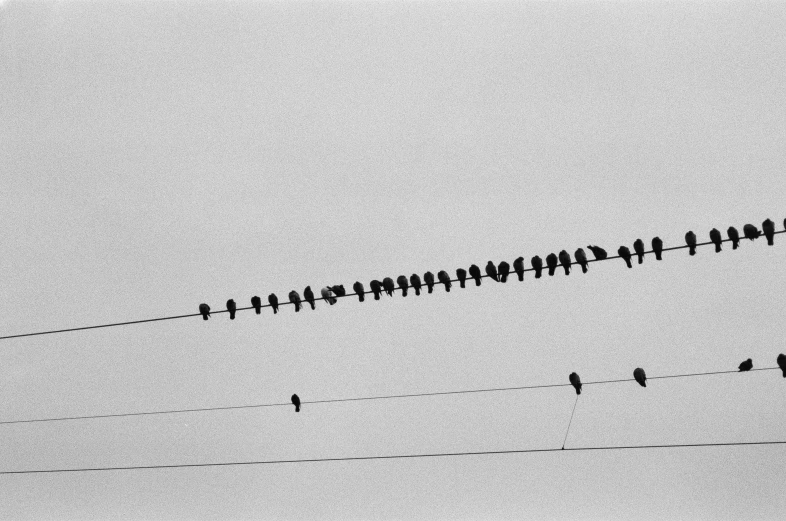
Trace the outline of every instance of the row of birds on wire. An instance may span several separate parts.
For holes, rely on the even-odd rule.
[[[418,297],[425,282],[428,293],[432,293],[435,285],[442,284],[449,293],[453,282],[447,272],[443,270],[435,275],[429,271],[424,274],[423,279],[417,274],[398,276],[395,283],[391,277],[385,277],[382,281],[372,280],[369,284],[375,300],[379,300],[382,293],[392,296],[397,288],[405,298],[411,288]],[[583,273],[588,273],[588,256],[582,247],[574,252],[575,262],[566,250],[546,255],[545,264],[549,276],[553,276],[561,265],[566,275],[570,275],[571,265],[580,265]],[[743,237],[753,241],[764,234],[770,247],[774,244],[775,224],[769,218],[762,223],[762,231],[752,224],[744,224]],[[530,259],[531,269],[525,268],[524,257],[513,260],[512,268],[520,281],[524,281],[524,271],[534,271],[536,279],[541,277],[545,266],[542,258],[535,256]],[[490,260],[485,267],[486,276],[497,282],[506,283],[511,274],[511,265],[504,260],[497,266]],[[313,311],[317,299],[311,287],[307,286],[303,292],[303,299],[296,290],[289,292],[289,303],[294,305],[295,312],[299,312],[304,306],[303,301],[307,302]],[[480,286],[483,276],[479,267],[474,264],[467,270],[460,268],[455,271],[461,288],[465,288],[467,280],[473,279],[476,286]],[[346,297],[347,293],[343,285],[325,286],[320,290],[321,298],[333,306],[337,301],[337,297]],[[260,296],[251,297],[251,305],[259,315],[262,307],[272,307],[274,314],[279,312],[279,298],[272,292],[268,297],[269,306],[263,306]],[[721,252],[724,240],[719,230],[713,228],[709,233],[710,242],[714,243],[716,252]],[[685,234],[685,241],[691,256],[696,254],[697,236],[692,230]],[[628,268],[632,268],[633,255],[628,247],[620,246],[616,253],[625,261]],[[732,249],[738,249],[741,238],[737,228],[729,227],[727,231],[728,241],[732,241]],[[663,242],[658,236],[651,240],[652,251],[658,261],[662,260]],[[645,244],[638,238],[632,245],[639,264],[644,262]],[[598,246],[588,245],[589,249],[598,261],[609,258],[606,250]],[[352,287],[360,302],[364,302],[367,293],[363,284],[358,281]],[[230,298],[225,305],[230,319],[234,320],[238,308],[234,300]],[[212,309],[207,303],[201,303],[198,309],[204,320],[208,320]]]

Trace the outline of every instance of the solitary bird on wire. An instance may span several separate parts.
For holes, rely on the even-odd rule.
[[[596,246],[588,245],[588,250],[589,248],[592,252],[596,260],[603,260],[607,258],[607,252],[602,248],[598,246]]]
[[[255,310],[256,314],[261,314],[261,300],[259,296],[253,296],[251,299],[251,303]]]
[[[380,295],[382,291],[382,287],[380,282],[379,281],[375,279],[370,282],[370,288],[374,295],[374,299],[376,300],[380,300]]]
[[[535,272],[535,278],[541,278],[543,266],[543,261],[539,256],[535,256],[531,258],[531,264]]]
[[[636,368],[633,373],[634,378],[642,387],[646,387],[646,375],[643,369],[641,368]]]
[[[301,300],[300,296],[296,291],[292,290],[289,294],[289,299],[290,303],[294,304],[295,310],[297,312],[299,312],[301,308]]]
[[[761,233],[754,225],[750,224],[745,224],[743,228],[744,237],[752,241],[759,237]]]
[[[440,282],[444,284],[446,292],[450,292],[451,286],[451,280],[449,276],[446,271],[442,270],[440,271],[439,271],[437,275]]]
[[[722,251],[722,239],[720,231],[714,228],[709,232],[710,241],[715,245],[715,252],[718,253]]]
[[[732,226],[728,228],[727,233],[729,238],[732,242],[732,247],[734,251],[739,247],[739,243],[740,239],[739,233],[735,227]]]
[[[577,396],[581,394],[582,383],[581,383],[579,375],[574,372],[569,375],[569,380],[571,384],[571,385],[575,388]]]
[[[631,254],[630,250],[626,247],[624,246],[620,246],[618,250],[618,254],[625,262],[628,268],[632,268],[631,258]]]
[[[389,277],[385,277],[382,282],[382,285],[387,295],[392,297],[395,286],[393,280]]]
[[[505,261],[501,261],[498,268],[499,277],[499,281],[506,284],[510,271],[510,264]]]
[[[786,356],[782,353],[778,355],[777,359],[777,363],[783,373],[783,377],[786,378]]]
[[[424,274],[424,280],[426,284],[428,289],[428,293],[431,294],[433,291],[433,287],[435,283],[435,281],[433,273],[429,271]]]
[[[236,309],[237,309],[235,301],[233,299],[229,299],[226,303],[226,307],[229,312],[229,317],[232,321],[233,320],[235,319]]]
[[[582,266],[582,272],[586,274],[588,270],[588,262],[587,257],[585,252],[582,248],[578,248],[574,253],[575,258],[577,263]]]
[[[307,286],[304,290],[304,298],[310,305],[312,310],[315,310],[315,296],[310,286]],[[323,296],[324,298],[324,293]]]
[[[493,280],[499,282],[499,280],[496,267],[492,261],[488,261],[487,266],[486,264],[485,270],[486,274]]]
[[[634,250],[638,257],[638,264],[642,264],[644,259],[645,249],[644,243],[641,239],[637,239],[633,244]]]
[[[360,281],[356,281],[353,285],[353,289],[357,295],[359,299],[359,302],[364,302],[365,298],[365,290],[364,286]]]
[[[268,301],[274,312],[275,315],[278,311],[279,306],[279,302],[277,297],[274,293],[270,293],[268,297]]]
[[[416,296],[420,295],[422,285],[421,280],[418,274],[412,274],[410,278],[410,282],[412,286],[415,291]]]
[[[469,273],[471,277],[475,280],[476,286],[480,286],[481,284],[481,274],[480,269],[477,265],[473,264],[472,264],[469,269]]]
[[[408,293],[408,288],[409,286],[408,281],[406,276],[402,275],[401,275],[397,277],[397,282],[400,288],[402,293],[402,297],[406,297]]]
[[[740,372],[744,372],[749,371],[753,368],[752,359],[749,358],[741,363],[740,363],[738,367]]]
[[[322,298],[329,303],[330,306],[334,305],[337,301],[333,292],[330,287],[325,287],[320,290]]]
[[[514,270],[518,276],[519,281],[523,281],[524,275],[524,257],[519,257],[513,261],[513,267]]]
[[[659,237],[654,237],[651,242],[653,250],[658,261],[662,260],[663,242]]]
[[[337,297],[342,297],[346,296],[346,291],[343,285],[333,285],[335,286],[330,286],[330,288]]]
[[[686,243],[689,247],[689,254],[692,256],[696,254],[697,237],[694,232],[690,231],[686,233],[685,238]]]
[[[465,285],[467,276],[467,272],[464,268],[460,268],[456,270],[457,277],[459,281],[460,285],[461,288],[465,288]]]
[[[566,275],[569,275],[570,271],[571,262],[571,258],[569,254],[566,250],[561,250],[559,254],[559,259],[560,263],[563,267]]]
[[[209,305],[203,303],[199,305],[199,311],[202,316],[203,320],[208,320],[210,315],[210,309]]]
[[[767,239],[768,245],[770,246],[774,245],[774,237],[775,229],[774,222],[767,218],[762,224],[762,228],[763,232]]]
[[[291,398],[292,404],[295,405],[295,412],[300,412],[301,401],[297,394],[293,394]]]
[[[550,253],[546,258],[546,262],[548,269],[548,276],[554,276],[556,269],[558,265],[558,259],[556,254]]]

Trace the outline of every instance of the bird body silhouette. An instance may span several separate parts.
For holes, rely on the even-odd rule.
[[[618,254],[625,262],[628,268],[632,268],[631,258],[631,254],[630,250],[626,247],[624,246],[620,246],[618,250]]]
[[[301,403],[300,399],[297,394],[293,394],[291,397],[292,404],[295,405],[295,412],[300,412]]]
[[[607,258],[607,252],[602,248],[598,246],[596,246],[588,245],[587,247],[591,250],[596,260],[603,260]]]
[[[422,283],[420,278],[418,274],[412,274],[410,278],[410,282],[415,291],[416,296],[419,296],[421,292]]]
[[[431,294],[433,291],[433,287],[435,283],[435,281],[433,273],[429,271],[424,274],[424,280],[426,284],[428,289],[428,293]]]
[[[732,226],[728,228],[727,233],[729,238],[732,242],[732,247],[734,251],[739,247],[739,243],[740,239],[739,233],[736,228]]]
[[[535,272],[535,278],[541,278],[543,266],[543,261],[539,256],[535,256],[531,258],[531,264]]]
[[[501,261],[498,267],[499,281],[506,284],[510,271],[510,264],[505,261]]]
[[[689,254],[692,256],[696,254],[697,238],[694,232],[690,231],[686,233],[685,238],[686,243],[689,247]]]
[[[777,359],[777,363],[783,373],[783,377],[786,378],[786,356],[782,353],[778,355]]]
[[[753,241],[761,235],[761,233],[754,225],[750,224],[745,224],[743,228],[744,237]]]
[[[360,302],[364,302],[365,298],[365,290],[364,286],[360,281],[356,281],[353,285],[353,290],[354,290],[358,297]]]
[[[256,314],[261,314],[261,300],[259,296],[253,296],[251,299],[251,303],[255,310]]]
[[[566,275],[570,275],[570,267],[572,262],[569,253],[565,250],[561,250],[558,256],[560,263],[563,267]]]
[[[393,280],[389,277],[385,277],[382,282],[382,285],[387,295],[392,297],[395,286]]]
[[[476,286],[480,286],[481,284],[481,274],[480,269],[477,265],[473,264],[472,264],[469,269],[469,273],[471,277],[475,280]]]
[[[722,239],[720,231],[714,228],[709,232],[710,241],[715,245],[715,252],[718,253],[722,251]]]
[[[315,310],[315,296],[310,286],[308,286],[304,289],[304,293],[303,295],[305,300],[309,303],[312,310]],[[323,297],[324,299],[324,295],[323,293]]]
[[[274,293],[270,293],[268,297],[268,301],[274,312],[275,315],[278,311],[279,306],[279,302],[277,297]]]
[[[644,243],[641,239],[637,239],[633,244],[634,250],[638,257],[638,264],[642,264],[644,259],[645,249]]]
[[[571,385],[575,388],[577,396],[581,394],[582,383],[581,383],[579,375],[574,372],[569,375],[569,380],[571,384]]]
[[[408,288],[409,286],[407,277],[403,275],[401,275],[397,277],[397,282],[400,288],[402,293],[402,297],[406,297],[408,293]]]
[[[462,268],[460,268],[456,270],[457,277],[459,281],[460,285],[461,288],[465,288],[465,286],[467,275],[467,271]]]
[[[290,303],[294,304],[296,313],[297,312],[299,312],[301,308],[301,300],[300,296],[296,291],[292,290],[289,294],[289,299]]]
[[[558,259],[556,254],[550,253],[546,258],[546,262],[548,269],[548,275],[553,276],[558,265]]]
[[[750,371],[751,370],[753,366],[752,361],[750,358],[740,363],[738,367],[740,372]]]
[[[588,262],[587,257],[585,251],[581,248],[579,248],[573,253],[577,263],[582,266],[582,272],[586,274],[588,271]]]
[[[767,239],[768,246],[774,246],[774,238],[775,228],[774,223],[771,219],[766,219],[762,224],[762,228],[763,232]]]
[[[642,387],[646,387],[646,375],[643,369],[641,368],[636,368],[633,373],[634,378]]]
[[[380,295],[382,291],[382,287],[381,283],[377,280],[375,279],[370,282],[370,288],[374,295],[374,299],[376,300],[380,300]]]
[[[202,316],[203,320],[208,320],[210,315],[210,309],[209,305],[203,303],[199,305],[199,311]]]
[[[494,264],[492,261],[488,261],[487,266],[486,264],[485,270],[486,274],[493,280],[499,282],[499,280],[496,266]]]
[[[654,237],[651,242],[653,250],[655,254],[658,261],[662,260],[663,242],[659,237]]]
[[[437,276],[439,281],[444,284],[446,292],[450,292],[451,286],[451,280],[449,276],[446,271],[442,270],[438,272]]]
[[[518,276],[519,281],[523,281],[524,275],[524,257],[519,257],[513,261],[513,267],[514,270]]]
[[[325,287],[320,290],[322,298],[329,303],[330,306],[334,305],[337,301],[333,292],[330,287]]]
[[[336,297],[342,297],[346,296],[346,291],[343,285],[333,285],[335,286],[330,286],[331,291],[332,290]]]
[[[232,321],[233,320],[235,319],[236,309],[237,309],[235,301],[233,299],[229,299],[226,303],[226,307],[229,312],[229,317]]]

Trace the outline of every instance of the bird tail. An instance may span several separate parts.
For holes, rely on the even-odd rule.
[[[415,288],[415,292],[416,296],[420,296],[420,288]]]
[[[209,317],[206,313],[204,316],[203,314],[203,320],[207,321]]]
[[[774,236],[772,235],[768,235],[767,238],[768,244],[769,246],[773,246],[774,244]]]
[[[568,275],[570,274],[570,270],[569,266],[564,266],[565,274]]]
[[[659,252],[655,252],[656,258],[656,260],[661,261],[662,259],[662,252],[658,251]]]
[[[460,282],[460,288],[465,288],[465,281],[463,280],[461,281]]]
[[[481,285],[481,281],[479,277],[477,278],[475,278],[475,280],[476,286],[480,286]]]
[[[274,314],[277,314],[278,310],[277,307],[275,307],[273,308]]]
[[[364,302],[364,295],[363,293],[359,293],[358,296],[360,302]]]
[[[310,305],[312,310],[315,310],[315,303],[313,302],[309,302]]]
[[[255,307],[256,314],[261,314],[261,307],[257,307],[256,309]]]
[[[234,320],[235,318],[235,311],[230,311],[230,320]]]
[[[733,246],[733,250],[735,250],[737,249],[739,245],[739,241],[733,241],[732,248]]]
[[[406,297],[408,293],[406,288],[401,288],[402,290],[402,297]]]
[[[555,270],[557,268],[549,268],[548,271],[549,276],[554,276]]]
[[[632,264],[630,260],[631,259],[625,259],[625,261],[627,265],[628,268],[632,268]]]
[[[582,266],[582,271],[585,275],[588,271],[587,263],[583,263]]]
[[[722,251],[722,247],[720,242],[715,244],[715,252],[718,253]]]
[[[689,251],[690,249],[689,254],[692,256],[696,254],[696,251],[695,246],[690,246]]]
[[[644,258],[643,254],[640,254],[638,257],[638,264],[643,264],[643,258]]]
[[[500,275],[500,282],[505,283],[507,282],[507,279],[508,275]]]
[[[537,269],[539,270],[536,270],[535,278],[541,278],[542,274],[542,270],[541,269]]]
[[[300,412],[300,405],[297,405],[296,408],[296,412]]]
[[[375,293],[374,299],[376,300],[380,300],[380,295],[379,293]]]
[[[523,281],[524,279],[524,274],[523,270],[519,272],[518,273],[518,277],[519,281]]]

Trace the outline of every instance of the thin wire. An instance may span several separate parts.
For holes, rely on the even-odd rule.
[[[110,327],[130,325],[153,322],[201,316],[200,312],[188,314],[122,322],[45,331],[12,335],[0,336],[0,340],[6,340],[10,339],[87,330]],[[604,259],[597,259],[587,260],[588,263],[606,261],[621,258],[618,254],[617,256],[609,256]],[[688,244],[674,247],[662,248],[663,252],[689,248]],[[359,295],[359,293],[350,293],[340,296],[334,294],[334,298],[345,298]],[[236,312],[255,309],[253,306],[236,308]],[[210,315],[220,314],[230,312],[226,310],[210,311]],[[700,247],[715,244],[711,242],[697,243],[696,247]],[[276,306],[294,305],[293,303],[281,301]],[[537,271],[535,268],[525,268],[523,272]],[[654,250],[644,251],[644,255],[653,254]],[[363,295],[373,294],[373,291],[363,291]],[[264,308],[273,307],[270,303],[259,307]],[[321,297],[316,297],[314,301],[327,300]],[[775,234],[786,233],[786,230],[773,232]],[[450,283],[459,282],[459,279],[450,279]],[[730,239],[723,239],[720,243],[732,241]],[[510,274],[511,278],[517,273],[513,270]],[[301,305],[305,308],[306,301],[302,300]],[[442,282],[435,282],[435,286],[443,284]],[[634,258],[637,254],[633,252],[630,257]],[[490,275],[481,275],[480,278],[486,278]],[[401,287],[396,287],[394,291],[400,291]],[[468,277],[468,281],[474,280],[472,277]],[[574,260],[571,265],[578,265]],[[548,270],[545,265],[541,270]],[[741,236],[740,241],[746,239]]]
[[[0,421],[0,425],[62,421],[96,419],[153,415],[187,413],[283,406],[292,406],[290,402],[284,403],[275,403],[198,408],[128,413],[62,417],[37,419]],[[425,397],[490,392],[538,389],[573,386],[569,383],[564,384],[547,384],[524,386],[448,391],[390,395],[317,400],[309,401],[301,401],[301,405],[359,401],[393,399]],[[716,371],[711,372],[671,375],[648,377],[649,380],[726,374],[737,374],[741,371]],[[583,385],[618,383],[636,381],[632,378],[589,382],[584,382]],[[753,368],[751,371],[765,371],[778,369],[780,367]]]
[[[66,473],[107,471],[164,469],[216,467],[281,464],[381,460],[425,458],[467,456],[523,454],[533,453],[594,451],[617,450],[658,449],[746,446],[785,445],[786,441],[758,441],[754,442],[737,442],[647,445],[609,446],[579,447],[563,449],[553,448],[463,452],[392,455],[297,459],[229,462],[186,464],[131,466],[80,468],[7,471],[0,471],[0,475],[23,474]]]
[[[567,428],[565,436],[563,440],[562,449],[564,450],[566,442],[572,422],[576,407],[579,397],[578,393],[575,400],[574,405],[570,418],[569,424]]]

